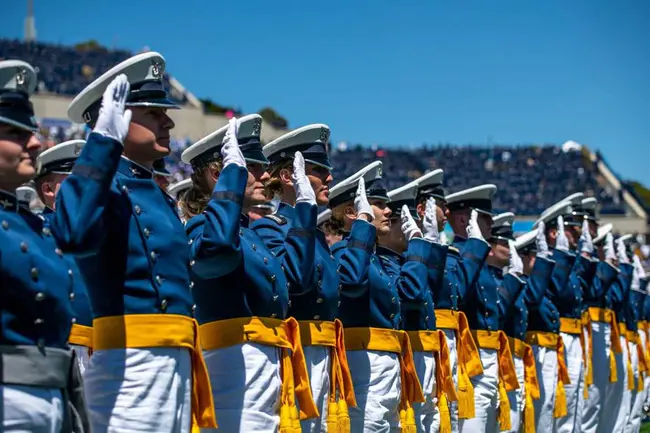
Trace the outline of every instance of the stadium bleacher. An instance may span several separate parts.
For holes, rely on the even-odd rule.
[[[422,147],[418,149],[380,148],[372,146],[337,147],[331,150],[335,181],[343,179],[374,160],[382,160],[384,164],[384,177],[389,188],[396,188],[432,169],[441,168],[445,169],[445,184],[448,191],[452,192],[484,183],[495,183],[499,189],[495,203],[497,211],[512,211],[521,216],[536,216],[550,205],[579,190],[598,198],[602,205],[601,214],[625,215],[625,207],[618,191],[602,187],[607,184],[601,179],[597,169],[591,161],[580,149],[567,151],[556,145],[529,146],[464,146],[440,145]],[[0,59],[22,59],[38,68],[38,91],[73,96],[106,70],[129,57],[131,53],[123,50],[85,49],[42,43],[27,43],[16,40],[0,39]],[[81,127],[54,119],[41,119],[41,133],[48,146],[72,138],[82,138],[88,131]],[[187,138],[172,140],[172,154],[166,162],[176,181],[188,177],[192,170],[180,161],[180,153],[190,144]],[[186,102],[186,96],[171,89],[173,98],[182,104]]]

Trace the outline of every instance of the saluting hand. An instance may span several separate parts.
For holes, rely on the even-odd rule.
[[[125,74],[119,74],[108,86],[103,94],[101,106],[98,118],[93,131],[106,137],[111,138],[123,144],[124,140],[127,136],[132,115],[131,110],[125,110],[126,100],[129,94],[130,88],[130,84]]]
[[[434,197],[429,197],[426,202],[423,225],[424,233],[424,238],[429,241],[437,243],[440,243],[440,234],[437,221],[437,207]]]
[[[305,202],[313,205],[317,204],[314,191],[305,172],[305,161],[302,153],[298,151],[294,154],[292,179],[293,185],[296,195],[296,203]]]
[[[590,256],[594,250],[593,241],[590,232],[589,227],[588,220],[584,219],[582,226],[582,233],[579,239],[580,245],[580,249],[581,253],[584,253]]]
[[[514,241],[510,240],[509,242],[509,256],[508,273],[510,273],[517,276],[523,273],[523,262],[516,249]]]
[[[604,250],[605,254],[605,260],[611,262],[615,262],[616,260],[616,255],[614,245],[614,241],[612,233],[607,233],[605,240]]]
[[[403,205],[401,211],[400,220],[401,218],[401,230],[408,242],[415,237],[422,237],[422,233],[418,227],[409,210],[407,205]]]
[[[549,249],[546,237],[545,224],[542,220],[539,224],[537,229],[536,240],[537,256],[543,257],[547,257],[549,254]]]
[[[485,240],[481,232],[480,228],[478,224],[478,212],[473,208],[471,211],[469,223],[466,229],[467,234],[469,238],[473,238],[483,240]]]
[[[628,255],[627,255],[625,243],[619,238],[617,241],[617,251],[618,259],[619,263],[624,264],[629,264],[630,262]]]
[[[569,251],[569,242],[565,232],[564,225],[564,220],[562,215],[557,218],[557,228],[556,249],[560,251],[567,252]]]
[[[246,167],[246,162],[245,160],[237,139],[238,123],[237,118],[230,118],[228,128],[222,142],[221,154],[223,159],[223,163],[224,167],[230,164],[235,164],[241,167]]]
[[[355,197],[354,202],[355,211],[358,217],[361,215],[366,215],[368,219],[368,222],[372,222],[374,219],[374,214],[371,206],[368,201],[366,193],[365,184],[363,177],[361,177],[358,182],[358,185]]]

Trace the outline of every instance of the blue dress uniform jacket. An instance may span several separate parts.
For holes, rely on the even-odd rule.
[[[551,299],[559,310],[562,317],[580,319],[583,311],[582,294],[583,287],[587,287],[590,283],[588,275],[591,264],[591,260],[581,255],[577,256],[571,253],[567,253],[556,249],[553,252],[553,258],[556,262],[556,269],[558,273],[562,273],[566,272],[565,266],[571,265],[571,268],[568,281],[562,286],[554,283],[555,291]]]
[[[625,305],[628,297],[628,293],[630,290],[633,271],[633,266],[630,264],[619,264],[620,272],[615,281],[612,285],[608,294],[608,304],[612,307],[610,307],[615,313],[617,322],[623,323],[625,319]]]
[[[189,266],[189,247],[183,225],[178,216],[175,203],[154,182],[152,172],[121,156],[122,143],[95,133],[91,133],[71,173],[62,184],[57,195],[56,211],[50,219],[52,231],[60,247],[67,253],[74,254],[85,281],[95,318],[121,315],[162,313],[191,316],[193,304],[190,291]]]
[[[290,284],[283,263],[288,263],[287,257],[278,258],[268,249],[259,235],[249,227],[248,217],[241,215],[248,172],[245,168],[231,163],[223,169],[212,193],[212,197],[203,213],[190,219],[185,226],[190,240],[193,264],[192,271],[194,276],[193,293],[197,305],[196,318],[200,324],[234,318],[257,316],[284,319],[287,314]],[[298,268],[294,269],[296,275],[308,277],[314,262],[314,230],[316,223],[316,210],[312,205],[297,208],[294,229],[289,232],[286,242],[291,244],[295,255],[301,258]],[[301,286],[306,282],[298,281]]]
[[[437,309],[457,310],[463,294],[466,292],[467,288],[473,286],[479,278],[480,272],[490,251],[490,247],[488,243],[478,239],[471,238],[466,240],[459,239],[458,243],[462,242],[462,250],[455,247],[449,247],[445,267],[442,285],[437,285],[438,272],[433,268],[429,280],[429,284],[433,291],[433,298]]]
[[[645,299],[644,297],[643,314],[643,320],[650,321],[650,295],[646,294]],[[647,285],[649,280],[646,280]]]
[[[601,261],[597,259],[591,259],[596,265],[596,273],[591,284],[583,293],[584,301],[586,307],[611,308],[608,305],[608,292],[617,277],[619,272],[616,268],[605,261]]]
[[[87,291],[84,281],[76,262],[73,256],[69,254],[64,254],[64,259],[72,274],[73,283],[71,292],[69,293],[69,297],[72,304],[74,315],[71,322],[81,325],[92,328],[93,316]],[[41,215],[45,218],[46,225],[49,226],[49,220],[52,216],[54,212],[51,208],[46,208]]]
[[[405,264],[399,268],[399,273],[394,273],[392,265],[390,269],[376,254],[371,254],[364,270],[358,263],[354,263],[348,258],[348,266],[354,267],[355,284],[348,284],[351,279],[342,277],[341,304],[339,308],[339,318],[345,327],[369,327],[399,329],[401,324],[400,293],[409,301],[424,303],[426,298],[427,284],[427,265],[431,262],[432,244],[419,238],[411,241],[405,254]],[[335,244],[332,249],[334,255],[343,270],[343,256],[353,250],[364,250],[363,259],[369,251],[368,247],[375,247],[367,241],[374,241],[374,235],[359,243],[357,242],[364,237],[353,237],[354,226],[350,237]],[[355,224],[362,223],[371,225],[363,221],[355,221]]]
[[[436,330],[436,321],[434,309],[434,304],[432,296],[432,288],[427,285],[425,289],[422,297],[409,298],[408,293],[403,293],[400,290],[402,329],[409,331],[428,330]],[[392,278],[398,277],[403,266],[407,264],[406,257],[394,251],[382,246],[377,246],[377,253],[384,267]],[[432,252],[428,266],[428,271],[429,281],[431,281],[432,274],[437,271],[437,285],[442,284],[442,279],[444,274],[443,267],[448,248],[443,245],[429,242],[431,246]],[[418,239],[411,242],[422,242]]]
[[[643,320],[643,307],[645,295],[645,289],[648,283],[641,282],[639,290],[629,290],[627,300],[624,307],[625,321],[628,331],[638,331],[638,321]]]
[[[552,301],[550,296],[553,291],[553,287],[554,283],[552,279],[554,277],[559,284],[564,284],[568,278],[570,269],[565,267],[565,274],[555,272],[556,262],[542,257],[537,257],[532,274],[523,278],[527,281],[527,287],[533,295],[527,298],[533,302],[526,302],[529,309],[528,330],[546,332],[559,333],[560,325],[560,317],[559,312]],[[539,303],[534,302],[539,299]],[[539,294],[543,295],[539,298]]]
[[[470,328],[473,330],[486,330],[495,331],[499,329],[499,317],[497,301],[498,297],[498,286],[495,282],[494,275],[487,267],[483,267],[480,271],[478,279],[473,285],[469,286],[459,285],[461,302],[459,306],[462,311],[466,314]],[[462,252],[465,247],[466,240],[457,236],[452,245]]]
[[[311,269],[302,271],[307,275],[292,278],[289,276],[291,285],[289,289],[290,303],[288,315],[299,320],[318,320],[331,321],[335,320],[338,309],[339,299],[340,281],[336,263],[322,231],[311,226],[309,235],[315,237],[313,261],[304,265],[311,265]],[[304,216],[299,219],[297,212],[316,212],[316,207],[305,203],[299,203],[295,207],[281,202],[275,215],[257,220],[250,226],[263,240],[267,247],[280,259],[287,259],[287,269],[294,267],[299,270],[303,265],[300,261],[307,258],[298,256],[291,242],[292,234],[297,231],[304,230],[298,220],[307,220]],[[309,222],[313,219],[310,213]]]
[[[43,347],[66,348],[73,316],[69,295],[72,291],[74,280],[69,271],[69,267],[43,219],[21,207],[15,195],[0,190],[0,321],[0,345],[29,345]]]
[[[506,321],[515,311],[515,305],[520,297],[526,286],[526,282],[522,279],[509,273],[504,276],[502,269],[489,265],[484,268],[489,271],[492,275],[497,288],[497,303],[499,318],[498,322],[500,330],[505,330]],[[493,281],[486,279],[484,283],[488,284]],[[483,283],[483,278],[478,281]]]

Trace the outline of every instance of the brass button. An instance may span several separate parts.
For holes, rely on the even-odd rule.
[[[63,253],[61,249],[60,248],[56,248],[55,251],[55,253],[61,257],[63,256]]]
[[[141,211],[141,208],[137,205],[134,207],[136,215],[140,215]]]
[[[396,314],[391,313],[389,317],[391,318],[389,319],[393,319],[395,315]]]
[[[195,262],[194,260],[191,260],[189,264],[191,265],[189,266],[194,266]]]
[[[25,253],[28,251],[28,247],[26,243],[25,242],[21,242],[20,247],[22,252]]]
[[[71,276],[73,276],[73,272],[70,268],[68,271],[68,275]]]
[[[272,313],[271,316],[271,318],[276,318],[277,316],[277,314],[276,313]]]
[[[255,251],[256,251],[256,245],[254,244],[252,244],[252,250]]]
[[[38,292],[35,297],[35,300],[38,301],[43,301],[45,298],[45,294],[42,292]]]
[[[163,280],[161,276],[159,275],[157,275],[156,278],[156,280],[158,284],[162,284],[162,280]]]
[[[278,300],[279,296],[277,295],[273,295],[272,300],[273,298],[274,303],[275,302]]]
[[[74,324],[75,324],[77,320],[74,316],[71,320],[71,323]]]
[[[74,300],[75,298],[75,294],[76,293],[73,292],[69,293],[69,298],[70,300]]]
[[[32,279],[36,280],[38,277],[38,269],[34,267],[34,268],[31,269],[31,275]]]
[[[144,228],[143,232],[146,238],[149,238],[150,234],[150,230],[148,228]]]
[[[163,311],[166,310],[166,309],[168,305],[168,301],[165,299],[164,298],[161,302],[161,308]]]
[[[275,282],[276,278],[276,275],[274,274],[268,277],[268,278],[270,282]]]
[[[43,235],[48,236],[52,235],[51,234],[51,230],[47,227],[44,227],[42,230]]]
[[[319,298],[321,297],[317,298],[316,302],[319,304],[321,304],[323,302],[323,298]]]
[[[397,298],[393,297],[392,296],[391,301],[394,305],[396,303],[396,299]]]
[[[3,229],[8,229],[9,225],[7,221],[3,219],[2,224]]]
[[[315,320],[319,320],[320,318],[320,316],[318,315],[316,315],[312,318]]]
[[[264,264],[267,265],[268,263],[268,259],[269,258],[265,257],[263,259]]]
[[[151,251],[150,255],[152,260],[155,261],[157,259],[157,255],[155,251]]]
[[[44,323],[44,320],[40,318],[37,318],[34,322],[35,325],[40,325]]]
[[[191,290],[194,286],[194,282],[192,281],[190,281],[189,287]]]

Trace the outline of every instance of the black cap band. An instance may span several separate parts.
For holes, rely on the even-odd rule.
[[[295,152],[300,151],[302,154],[306,162],[311,162],[326,167],[332,171],[332,167],[328,156],[326,144],[320,142],[315,143],[307,143],[294,145],[268,156],[268,159],[272,165],[276,165],[286,159],[292,159]]]
[[[446,204],[450,211],[465,209],[469,208],[478,210],[489,213],[492,213],[492,201],[488,199],[469,199]]]
[[[38,126],[35,121],[34,116],[33,105],[29,99],[29,95],[25,92],[17,90],[0,90],[0,118],[4,118],[21,125],[28,129],[36,129]]]

